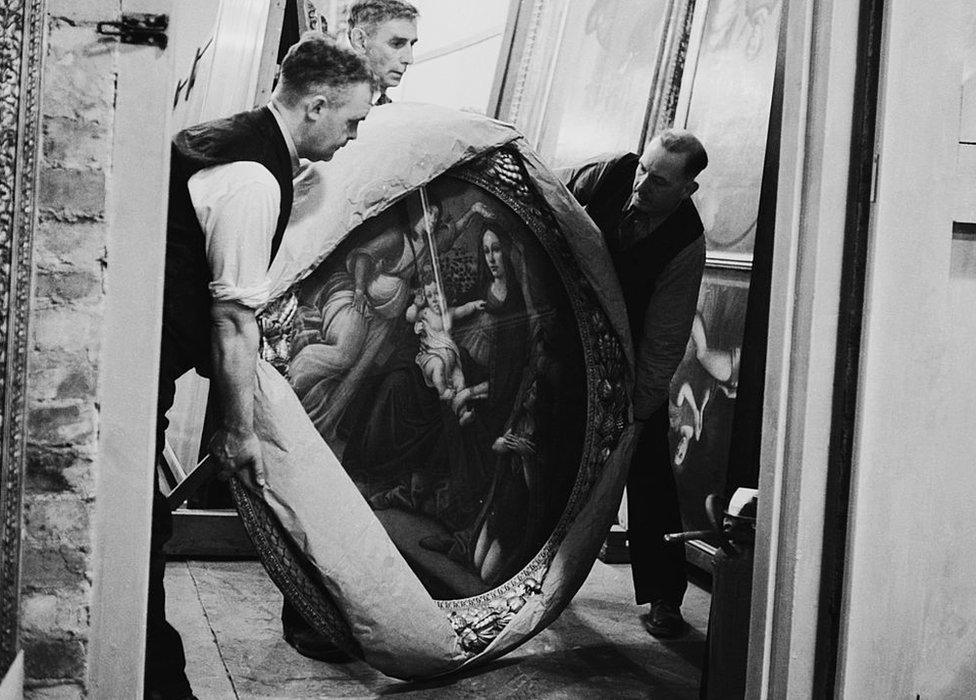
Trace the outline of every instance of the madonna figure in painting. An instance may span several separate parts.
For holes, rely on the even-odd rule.
[[[435,597],[467,597],[481,593],[516,573],[543,544],[569,493],[564,486],[575,474],[540,476],[555,471],[553,446],[539,447],[539,435],[552,421],[569,419],[572,407],[557,415],[554,375],[578,346],[565,330],[574,326],[547,258],[519,218],[477,187],[456,180],[433,184],[426,213],[412,197],[362,225],[303,284],[299,294],[303,329],[291,346],[290,381],[307,412],[419,578]]]
[[[487,589],[488,583],[482,571],[489,550],[497,555],[501,542],[493,542],[488,517],[500,454],[493,446],[510,427],[528,371],[532,323],[527,312],[522,279],[512,261],[510,240],[484,225],[459,236],[458,245],[444,257],[446,306],[433,305],[449,314],[452,340],[438,345],[457,349],[441,353],[458,361],[450,389],[438,388],[427,372],[431,364],[428,330],[418,328],[418,310],[405,319],[391,356],[364,381],[348,417],[343,463],[398,545],[432,593],[452,597],[472,595]],[[434,281],[421,278],[427,267],[420,266],[417,282],[437,296]],[[480,535],[482,551],[474,551]]]

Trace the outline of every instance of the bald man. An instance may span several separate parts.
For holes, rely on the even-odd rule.
[[[624,295],[636,358],[633,412],[639,435],[628,479],[628,538],[637,604],[650,604],[650,611],[640,617],[649,634],[662,638],[679,637],[687,628],[679,610],[687,585],[683,546],[665,547],[662,535],[682,529],[668,440],[668,399],[670,382],[682,358],[691,332],[705,261],[703,225],[690,196],[699,188],[695,178],[708,165],[707,153],[697,138],[685,130],[667,130],[649,139],[641,155],[629,153],[561,172],[564,181],[603,233]]]

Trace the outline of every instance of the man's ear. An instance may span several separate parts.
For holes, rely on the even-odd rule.
[[[365,54],[367,38],[366,32],[361,27],[357,27],[350,30],[349,34],[350,44],[354,51],[361,54]]]
[[[320,94],[316,94],[306,98],[305,105],[305,115],[308,120],[312,121],[316,121],[322,117],[328,106],[328,102],[326,97]]]

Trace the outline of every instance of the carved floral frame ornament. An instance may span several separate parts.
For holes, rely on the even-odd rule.
[[[7,669],[15,657],[19,646],[18,633],[23,480],[25,469],[27,351],[31,285],[31,251],[37,212],[37,177],[40,130],[40,91],[45,0],[4,0],[0,5],[0,138],[0,674]]]

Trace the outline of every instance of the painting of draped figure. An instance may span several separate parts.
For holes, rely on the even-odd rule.
[[[513,577],[542,549],[564,509],[577,476],[585,434],[586,380],[579,331],[561,280],[542,246],[516,211],[476,184],[446,174],[360,225],[297,288],[297,331],[290,345],[286,375],[307,413],[430,594],[437,599],[465,598],[483,593]]]

